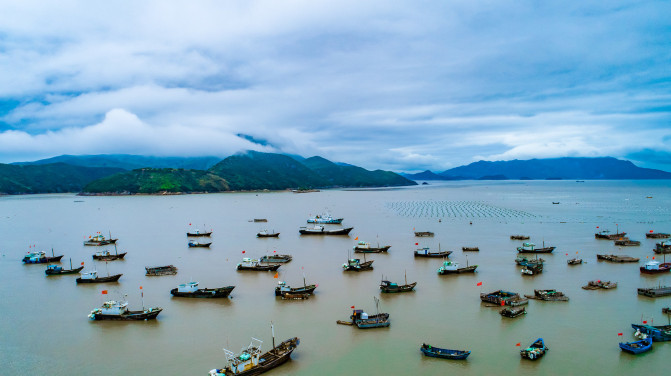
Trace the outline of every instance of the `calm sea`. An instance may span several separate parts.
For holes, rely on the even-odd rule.
[[[671,276],[642,276],[637,268],[653,256],[654,240],[645,238],[646,231],[671,232],[671,181],[517,181],[513,182],[449,182],[386,190],[332,190],[315,193],[241,193],[173,196],[83,197],[71,195],[0,196],[0,375],[104,375],[206,375],[210,369],[226,365],[222,347],[236,352],[254,337],[264,341],[264,350],[271,347],[270,322],[274,323],[277,342],[297,335],[302,341],[289,363],[273,371],[272,375],[394,375],[409,374],[514,375],[657,374],[668,367],[671,343],[655,343],[653,351],[637,357],[620,352],[617,342],[633,340],[631,323],[668,324],[660,309],[671,305],[671,298],[650,299],[636,295],[637,287],[671,284]],[[119,283],[77,286],[74,276],[45,277],[43,265],[22,265],[21,258],[31,248],[64,255],[62,266],[86,264],[85,270],[96,268],[100,274],[123,273]],[[516,319],[501,318],[497,309],[480,303],[479,294],[500,289],[531,295],[534,289],[558,289],[570,297],[569,303],[530,301],[527,315]],[[154,322],[92,322],[86,316],[106,299],[128,299],[131,309],[142,308],[141,285],[145,306],[165,309]],[[546,260],[545,271],[537,276],[522,276],[514,262],[520,242],[508,239],[511,234],[528,234],[533,242],[558,247]],[[355,227],[348,237],[300,237],[298,230],[309,216],[326,212],[345,219],[342,225]],[[357,273],[341,271],[356,239],[392,246],[388,254],[366,256],[375,260],[373,271]],[[421,246],[455,251],[449,259],[478,267],[474,275],[438,276],[439,259],[414,259],[412,251]],[[352,305],[375,314],[374,296],[380,298],[379,310],[392,315],[389,329],[361,330],[335,323],[348,318]],[[213,300],[172,298],[169,290],[187,281],[199,281],[201,287],[236,286],[230,299]],[[273,273],[237,272],[235,266],[243,258],[275,253],[294,255],[293,261],[282,266],[277,280]],[[104,247],[84,247],[82,242],[97,232],[119,238],[118,251],[128,253],[124,261],[93,262],[90,255]],[[315,297],[305,301],[282,301],[272,293],[279,279],[298,286],[306,281],[318,284]],[[424,342],[440,347],[472,350],[468,361],[447,361],[422,357],[418,348]],[[538,362],[520,360],[518,343],[524,346],[543,336],[551,351]],[[626,231],[631,239],[642,241],[639,247],[617,247],[610,241],[594,239],[594,232],[604,229]],[[419,282],[414,293],[381,296],[378,288],[381,278],[403,283],[404,278]],[[188,249],[185,231],[213,229],[211,249]],[[595,261],[597,252],[641,257],[641,264],[613,264]],[[145,277],[143,267],[171,264],[180,268],[176,276]],[[580,286],[597,279],[619,282],[616,290],[585,291]],[[280,231],[279,239],[257,239],[254,234],[263,229]],[[412,230],[436,232],[433,238],[415,238]],[[586,263],[568,267],[566,259],[577,255]],[[481,252],[461,252],[461,246],[478,246]],[[267,223],[249,222],[255,218],[267,218]]]

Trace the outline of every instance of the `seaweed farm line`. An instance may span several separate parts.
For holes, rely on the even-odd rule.
[[[77,197],[71,194],[0,196],[0,287],[1,311],[0,375],[48,374],[53,375],[93,374],[120,375],[149,374],[202,375],[227,363],[222,347],[236,352],[254,337],[263,341],[263,352],[273,347],[269,322],[273,322],[277,342],[297,336],[301,342],[288,362],[267,375],[449,375],[597,375],[662,374],[671,353],[671,343],[655,342],[651,352],[637,356],[621,352],[617,343],[635,341],[631,324],[669,324],[661,308],[671,306],[671,296],[655,298],[638,295],[636,289],[671,285],[671,273],[641,274],[638,268],[653,258],[662,263],[665,257],[651,251],[660,240],[645,238],[650,231],[671,233],[671,184],[667,181],[536,181],[470,182],[460,181],[381,190],[326,190],[299,195],[283,192],[158,196]],[[45,264],[23,265],[21,259],[31,249],[51,254],[52,247],[56,255],[64,255],[61,266],[86,264],[84,271],[96,269],[100,276],[123,274],[117,283],[76,285],[77,274],[45,277]],[[498,306],[482,303],[479,295],[500,289],[532,296],[535,290],[559,290],[571,300],[562,302],[530,300],[523,315],[515,318],[501,317]],[[157,320],[132,322],[93,322],[86,315],[110,299],[128,300],[130,309],[162,307]],[[301,236],[298,231],[310,214],[327,212],[344,220],[342,225],[325,225],[327,229],[354,227],[348,236]],[[545,261],[542,274],[523,276],[515,262],[521,242],[557,247],[552,253],[541,255]],[[390,327],[364,330],[336,324],[336,320],[347,320],[354,307],[376,315],[375,297],[379,299],[379,312],[389,313]],[[174,299],[169,291],[192,280],[204,288],[236,286],[228,299]],[[448,259],[462,266],[478,265],[476,273],[437,275],[442,258],[415,258],[413,252],[423,247],[452,252]],[[238,272],[235,267],[244,257],[259,258],[265,255],[292,255],[276,272]],[[95,233],[112,234],[125,258],[107,263],[91,259],[95,252],[106,250],[116,254],[114,247],[85,247],[82,242]],[[366,260],[374,260],[372,271],[342,272],[347,258],[365,258],[352,249],[361,240],[373,247],[391,245],[386,253],[365,254]],[[471,350],[468,360],[452,361],[426,357],[419,351],[423,342],[441,348]],[[280,280],[293,287],[302,286],[306,283],[319,285],[309,299],[280,299],[274,292]],[[640,246],[618,247],[612,241],[595,239],[594,234],[603,230],[624,231],[631,240],[641,241]],[[550,350],[541,360],[520,360],[520,349],[542,337]],[[210,248],[187,247],[186,231],[212,231]],[[381,279],[401,284],[417,282],[413,293],[380,294]],[[177,275],[146,276],[145,267],[175,265]],[[638,257],[640,262],[620,263],[597,261],[597,254]],[[617,282],[617,289],[584,290],[580,287],[597,280]],[[279,237],[256,237],[263,230],[279,232]],[[529,241],[510,240],[513,234],[529,235]],[[433,237],[415,237],[414,232],[434,232]],[[567,265],[567,259],[582,258],[583,264]],[[478,247],[478,252],[462,252],[462,247]]]

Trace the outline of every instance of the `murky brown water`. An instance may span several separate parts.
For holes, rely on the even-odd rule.
[[[458,373],[463,374],[606,374],[657,373],[666,368],[671,344],[655,343],[653,351],[637,357],[620,352],[617,342],[633,339],[630,324],[644,319],[667,324],[660,308],[671,305],[671,297],[653,300],[636,295],[636,287],[671,283],[671,276],[640,276],[637,264],[611,264],[596,261],[595,253],[625,254],[641,258],[652,257],[655,240],[644,239],[647,231],[671,232],[671,191],[669,182],[458,182],[391,190],[353,191],[327,191],[305,194],[279,193],[249,193],[151,197],[79,197],[66,194],[0,198],[0,362],[3,375],[49,374],[54,375],[89,374],[120,375],[147,374],[205,375],[211,369],[226,364],[222,346],[237,352],[252,336],[264,340],[264,349],[271,347],[270,321],[274,322],[277,341],[297,335],[302,340],[291,362],[273,371],[272,375],[377,375]],[[306,301],[283,301],[274,297],[274,273],[236,272],[235,266],[243,256],[259,257],[272,252],[293,254],[294,260],[280,268],[280,279],[297,286],[306,274],[308,283],[319,283],[316,296]],[[75,276],[44,277],[45,265],[23,265],[20,260],[31,245],[65,255],[63,265],[86,263],[86,270],[95,266],[100,273],[124,273],[118,284],[75,285]],[[351,305],[375,313],[374,296],[380,297],[378,285],[382,275],[400,283],[405,275],[418,283],[415,293],[381,296],[381,310],[391,314],[391,328],[366,331],[334,324],[336,320],[348,318]],[[503,289],[529,294],[536,288],[556,288],[571,297],[568,303],[531,301],[523,318],[505,319],[493,308],[480,303],[479,293]],[[159,306],[165,309],[154,322],[91,322],[86,315],[103,302],[102,289],[109,290],[108,299],[126,296],[132,309],[142,306],[138,286],[143,286],[145,306]],[[530,234],[533,241],[558,247],[547,259],[544,274],[523,278],[514,263],[518,242],[509,240],[510,234]],[[355,227],[348,237],[300,237],[298,231],[309,215],[327,211],[345,218],[344,225]],[[392,245],[389,254],[366,256],[375,260],[373,272],[343,273],[341,267],[356,239]],[[475,275],[437,276],[440,260],[413,259],[415,244],[453,250],[450,260],[480,265]],[[236,286],[230,299],[208,301],[172,298],[169,290],[192,279],[204,287]],[[126,260],[94,264],[90,257],[100,247],[84,247],[81,242],[98,231],[119,237],[119,251],[128,252]],[[462,362],[423,358],[418,350],[422,342],[444,347],[472,350],[472,356]],[[596,226],[615,230],[616,223],[642,246],[617,248],[610,242],[593,239]],[[529,344],[538,337],[544,337],[551,351],[539,362],[521,361],[516,343]],[[185,231],[198,227],[214,230],[212,249],[188,249]],[[144,266],[174,264],[180,269],[176,276],[145,277]],[[593,279],[616,280],[620,286],[614,291],[585,291],[579,287]],[[279,239],[256,239],[255,233],[265,228],[281,232]],[[566,253],[573,257],[577,250],[587,263],[569,268]],[[414,238],[412,229],[436,232],[435,238]],[[461,246],[479,246],[480,253],[462,253]],[[268,218],[268,223],[248,222],[254,218]]]

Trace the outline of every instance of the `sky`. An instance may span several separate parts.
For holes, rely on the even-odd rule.
[[[65,154],[130,154],[164,156],[227,156],[246,149],[321,157],[373,169],[413,172],[429,169],[436,172],[481,160],[611,156],[630,160],[639,166],[671,170],[671,1],[527,1],[523,0],[301,1],[68,1],[0,0],[0,163],[35,160]]]

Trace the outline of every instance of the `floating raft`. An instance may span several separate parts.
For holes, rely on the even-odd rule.
[[[667,238],[671,237],[671,234],[665,233],[646,233],[646,238],[661,239]]]
[[[638,262],[640,258],[636,258],[629,256],[624,255],[622,256],[615,255],[597,254],[597,260],[603,260],[613,262],[625,263],[626,262]]]
[[[418,231],[414,232],[414,233],[416,237],[433,237],[435,233],[427,231],[423,232],[416,232]]]
[[[479,251],[479,247],[462,247],[462,251],[466,252],[467,251]]]
[[[654,298],[659,297],[671,295],[671,286],[659,286],[661,287],[651,288],[638,288],[637,290],[639,295],[642,295]]]
[[[147,277],[148,276],[156,276],[169,275],[173,275],[177,274],[177,267],[176,267],[172,265],[171,265],[166,266],[150,267],[145,267]]]

